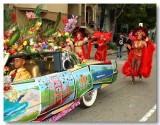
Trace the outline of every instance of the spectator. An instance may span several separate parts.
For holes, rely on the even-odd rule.
[[[120,34],[119,37],[118,37],[116,42],[118,47],[117,55],[117,59],[121,59],[122,57],[122,53],[124,44],[126,41],[126,39],[122,36],[124,35]]]

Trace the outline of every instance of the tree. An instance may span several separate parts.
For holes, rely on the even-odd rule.
[[[119,24],[127,24],[131,27],[137,27],[140,22],[143,22],[146,27],[152,28],[156,26],[156,4],[99,4],[99,6],[102,10],[107,9],[109,10],[109,14],[111,22],[111,27],[112,35],[114,35],[117,22]],[[103,13],[102,16],[104,16]],[[103,25],[102,23],[101,25]]]
[[[123,15],[118,19],[117,23],[120,24],[127,24],[131,27],[137,27],[140,22],[142,22],[144,25],[144,27],[153,28],[156,26],[156,4],[130,4],[126,5]]]
[[[112,21],[111,20],[112,24],[112,37],[114,35],[116,23],[118,18],[120,17],[124,10],[124,7],[127,5],[125,4],[99,4],[99,6],[102,10],[101,15],[102,17],[103,15],[103,18],[101,17],[101,20],[102,18],[104,23],[104,19],[103,19],[105,14],[105,9],[109,9],[110,16]],[[103,12],[104,14],[104,15],[102,14]]]
[[[102,31],[103,26],[104,22],[105,12],[106,6],[103,4],[100,5],[101,11],[100,24],[100,31]]]

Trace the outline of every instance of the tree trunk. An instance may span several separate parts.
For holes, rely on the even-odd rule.
[[[105,8],[103,7],[101,7],[102,11],[101,12],[100,25],[100,30],[102,31],[103,26],[104,22],[105,14]]]
[[[116,21],[115,19],[112,25],[112,39],[115,33]]]
[[[116,21],[117,18],[116,17],[117,9],[114,14],[114,20],[112,24],[112,41],[113,43],[113,38],[115,33],[115,29],[117,20]]]

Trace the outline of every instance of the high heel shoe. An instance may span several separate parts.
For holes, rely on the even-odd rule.
[[[131,84],[135,84],[135,79],[132,79],[132,80]]]
[[[140,82],[142,80],[142,76],[140,74],[139,78]]]

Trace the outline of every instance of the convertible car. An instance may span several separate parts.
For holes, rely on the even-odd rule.
[[[78,106],[85,108],[91,107],[94,103],[96,99],[98,90],[106,87],[116,81],[117,75],[117,64],[116,60],[111,60],[104,63],[100,61],[91,60],[87,60],[81,64],[77,64],[72,60],[71,55],[66,52],[46,52],[40,53],[28,54],[26,61],[25,66],[32,76],[32,78],[25,80],[17,82],[11,83],[4,83],[4,122],[26,122],[55,121],[59,119]],[[5,56],[5,65],[9,66],[9,70],[13,70],[13,64],[11,60],[16,57],[25,56],[22,54],[18,54],[20,55]]]

